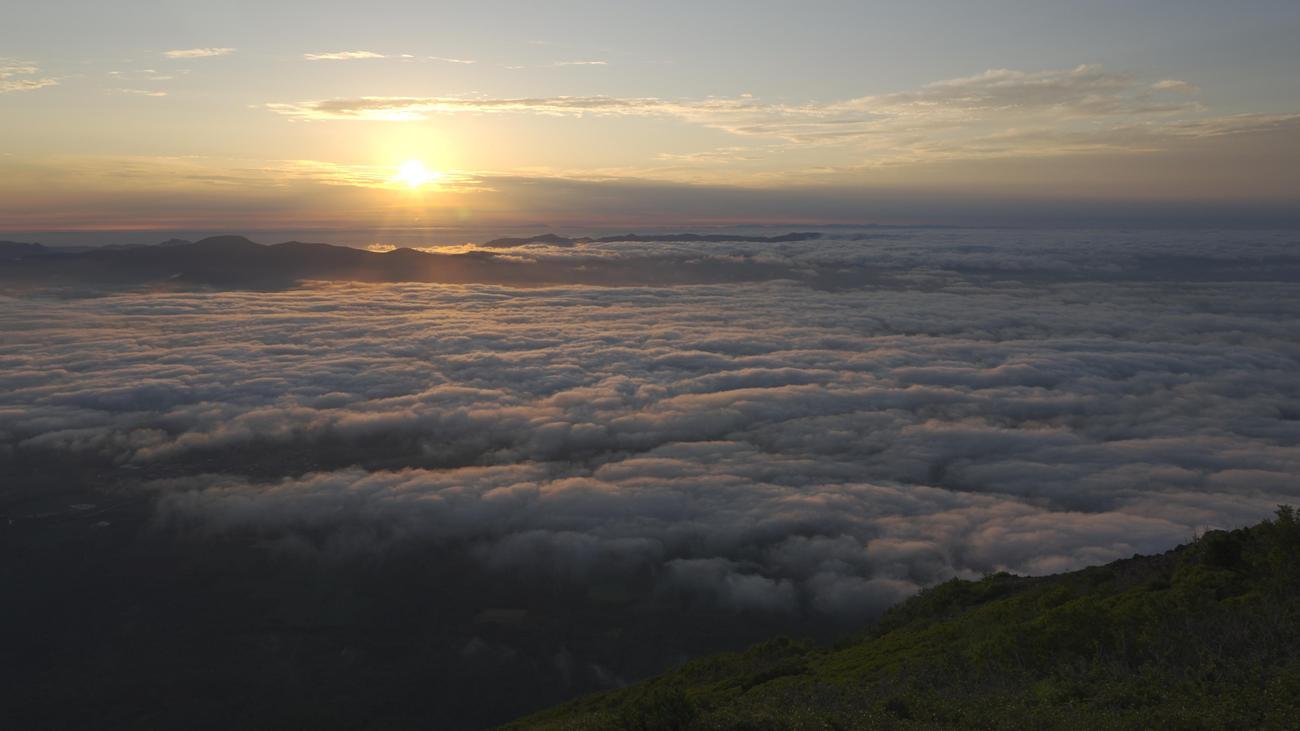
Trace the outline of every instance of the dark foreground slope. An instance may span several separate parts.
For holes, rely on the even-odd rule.
[[[1300,724],[1300,514],[1283,507],[1275,519],[1247,529],[1214,532],[1164,555],[1134,558],[1063,575],[1035,579],[999,574],[975,582],[954,580],[927,591],[890,611],[877,628],[860,638],[819,649],[777,638],[741,653],[706,657],[638,686],[584,698],[511,724],[509,729],[748,729],[969,728],[1297,728]]]

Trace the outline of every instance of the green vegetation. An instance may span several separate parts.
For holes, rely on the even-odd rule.
[[[949,580],[894,608],[866,634],[823,649],[781,638],[739,652],[706,657],[642,684],[580,699],[509,724],[506,729],[746,730],[898,728],[1277,729],[1300,727],[1300,513],[1282,506],[1274,519],[1246,529],[1212,532],[1167,554],[1135,558],[1052,577],[1028,578],[999,574],[976,581]]]

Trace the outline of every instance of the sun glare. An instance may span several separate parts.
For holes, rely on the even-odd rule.
[[[398,167],[398,172],[394,177],[394,181],[402,183],[411,188],[417,188],[436,181],[443,176],[440,172],[430,170],[420,161],[412,159],[404,162]]]

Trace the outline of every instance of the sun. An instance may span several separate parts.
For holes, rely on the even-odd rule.
[[[411,188],[418,188],[436,181],[443,176],[440,172],[430,170],[419,160],[411,159],[402,163],[393,179],[396,182],[403,183]]]

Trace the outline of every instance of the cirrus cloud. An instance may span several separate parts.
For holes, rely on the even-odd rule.
[[[59,81],[53,78],[43,77],[32,78],[39,74],[40,70],[35,64],[14,59],[6,58],[0,58],[0,94],[16,92],[31,91],[58,85]]]
[[[341,52],[313,53],[304,53],[303,58],[310,61],[331,60],[352,60],[385,59],[391,57],[384,54],[368,51],[343,51]]]
[[[1173,141],[1200,134],[1206,126],[1252,128],[1262,116],[1212,118],[1194,98],[1196,87],[1175,78],[1149,82],[1131,74],[1109,71],[1097,65],[1081,65],[1075,68],[1032,72],[998,69],[971,76],[934,82],[915,90],[824,102],[784,103],[764,102],[749,95],[695,99],[595,96],[513,97],[413,97],[371,96],[270,103],[265,106],[275,113],[303,120],[416,121],[449,114],[523,114],[548,116],[657,117],[715,129],[745,138],[765,138],[778,145],[846,145],[873,162],[891,162],[1115,151],[1152,151]],[[605,62],[562,62],[556,65],[600,64]]]
[[[185,59],[202,58],[226,56],[234,53],[238,49],[227,47],[203,47],[201,48],[179,49],[164,51],[162,55],[169,59]]]

